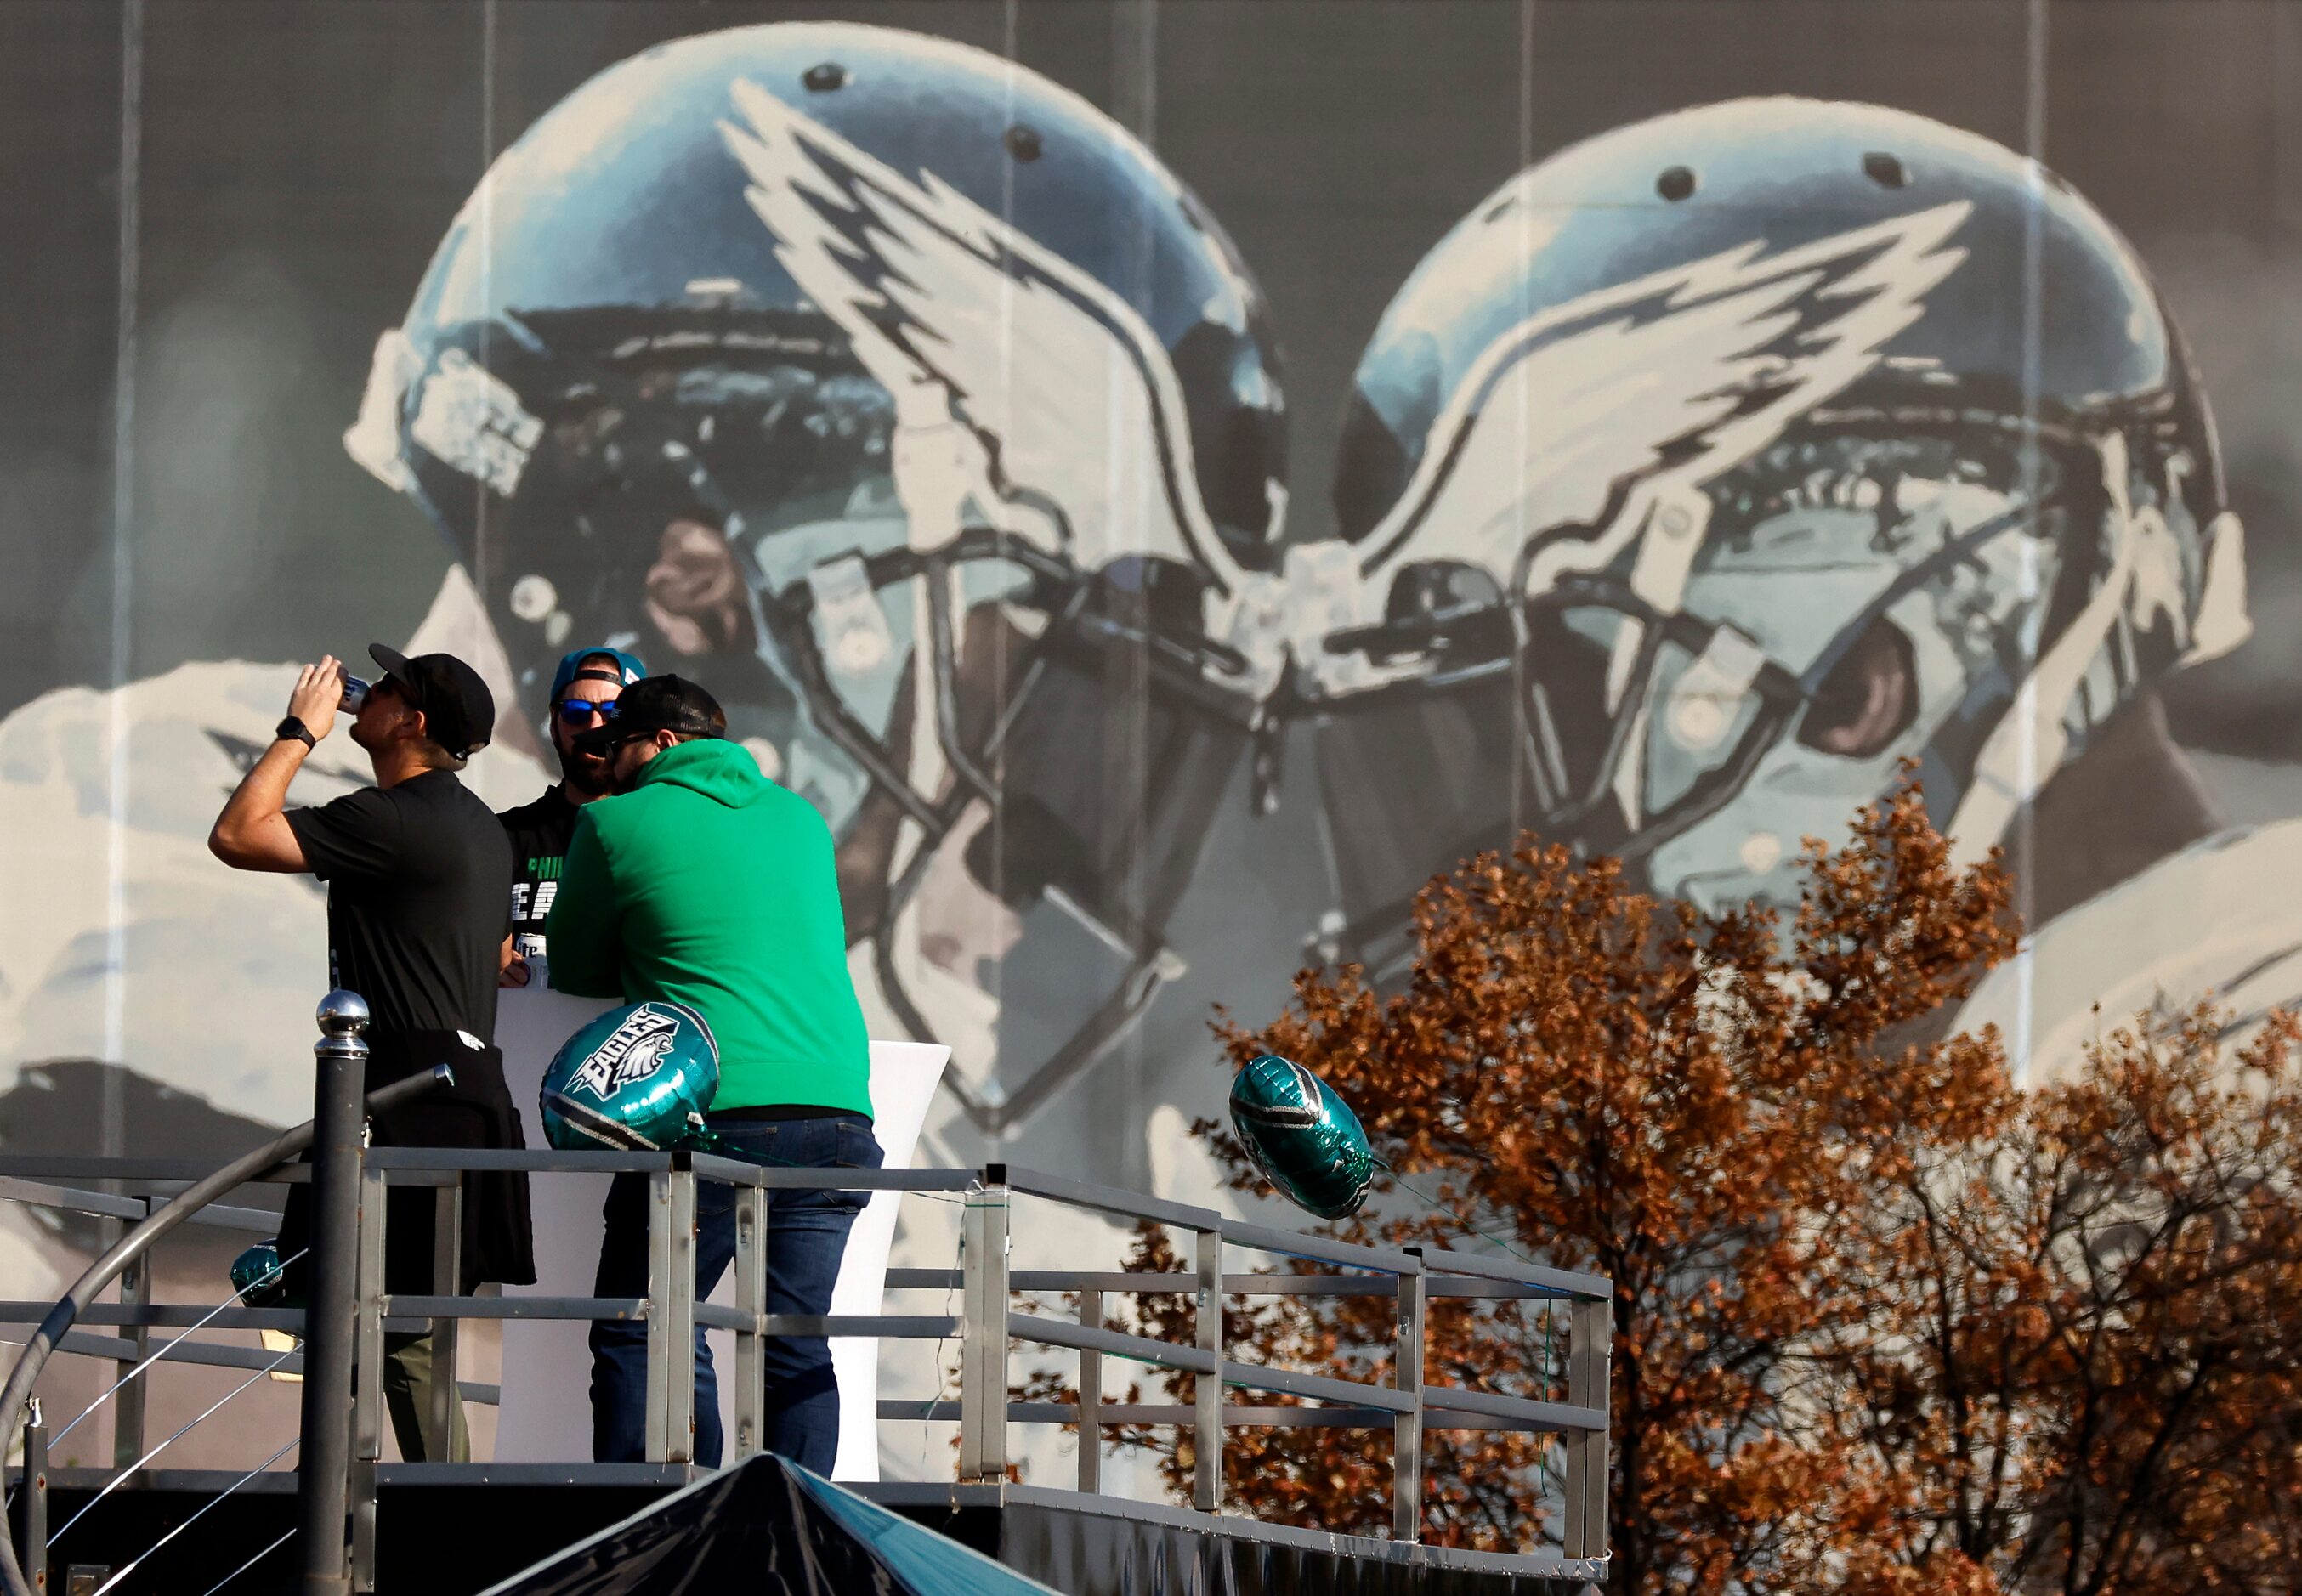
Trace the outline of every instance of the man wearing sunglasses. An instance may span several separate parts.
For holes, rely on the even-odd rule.
[[[548,958],[544,925],[559,888],[565,855],[582,808],[611,791],[609,760],[576,746],[578,736],[614,721],[622,691],[645,676],[644,663],[634,654],[603,645],[574,650],[560,659],[552,682],[548,710],[550,740],[559,761],[562,779],[533,802],[498,815],[513,845],[515,875],[511,892],[512,951],[500,979],[506,987],[525,987],[533,979],[533,962]]]

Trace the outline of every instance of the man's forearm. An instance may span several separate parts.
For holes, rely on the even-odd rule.
[[[283,814],[289,787],[310,750],[299,739],[281,738],[273,742],[238,785],[212,829],[209,844],[212,853],[227,864],[239,869],[295,872],[307,869],[302,848]]]

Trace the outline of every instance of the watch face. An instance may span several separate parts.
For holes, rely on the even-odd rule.
[[[292,738],[303,741],[309,746],[316,747],[315,740],[311,732],[299,718],[290,716],[283,718],[275,729],[275,738]]]

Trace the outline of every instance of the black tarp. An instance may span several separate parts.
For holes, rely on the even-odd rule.
[[[1286,1546],[1256,1535],[1240,1520],[1216,1519],[1203,1526],[1178,1525],[1125,1514],[1123,1503],[1113,1513],[1091,1513],[1046,1506],[1010,1504],[999,1515],[998,1554],[1002,1563],[1027,1570],[1066,1596],[1557,1596],[1584,1583],[1451,1567],[1372,1554],[1365,1545]]]
[[[1049,1589],[943,1535],[904,1519],[773,1455],[762,1455],[687,1488],[491,1588],[486,1596],[1052,1596]]]
[[[999,1560],[769,1455],[681,1491],[484,1592],[484,1596],[1551,1596],[1567,1583],[1537,1576],[1432,1566],[1419,1558],[1374,1555],[1344,1541],[1326,1546],[1276,1545],[1238,1520],[1183,1525],[1113,1500],[1111,1512],[1012,1503],[960,1531],[997,1552]]]

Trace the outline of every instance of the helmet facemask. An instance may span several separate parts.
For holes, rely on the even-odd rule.
[[[1659,485],[1626,506],[1639,529],[1600,569],[1556,574],[1509,609],[1475,572],[1409,567],[1393,583],[1390,624],[1344,641],[1385,663],[1420,659],[1416,679],[1329,710],[1321,756],[1337,831],[1443,837],[1458,855],[1501,844],[1518,831],[1632,861],[1651,887],[1721,907],[1750,899],[1794,904],[1802,839],[1834,836],[1911,760],[1962,849],[1978,854],[2000,839],[2014,811],[2148,679],[2208,643],[2197,627],[2210,541],[2183,486],[2198,473],[2178,442],[2139,427],[2096,434],[1850,411],[1802,429],[1701,491]],[[1406,903],[1429,864],[1357,849],[1340,862],[1348,921],[1323,953],[1396,962]],[[1540,559],[1540,538],[1522,556],[1521,575]],[[2054,727],[2028,746],[2016,728]]]
[[[869,787],[841,837],[843,886],[861,976],[912,1034],[953,1044],[960,1101],[986,1129],[1018,1121],[1105,1053],[1181,965],[1163,943],[1163,927],[1188,880],[1209,819],[1250,738],[1250,710],[1206,685],[1208,664],[1237,660],[1199,632],[1199,580],[1188,569],[1160,561],[1123,562],[1088,576],[1027,543],[978,527],[934,553],[901,547],[818,567],[763,611],[769,644],[800,692],[810,721]],[[884,694],[858,678],[860,665],[895,656],[901,679]]]

